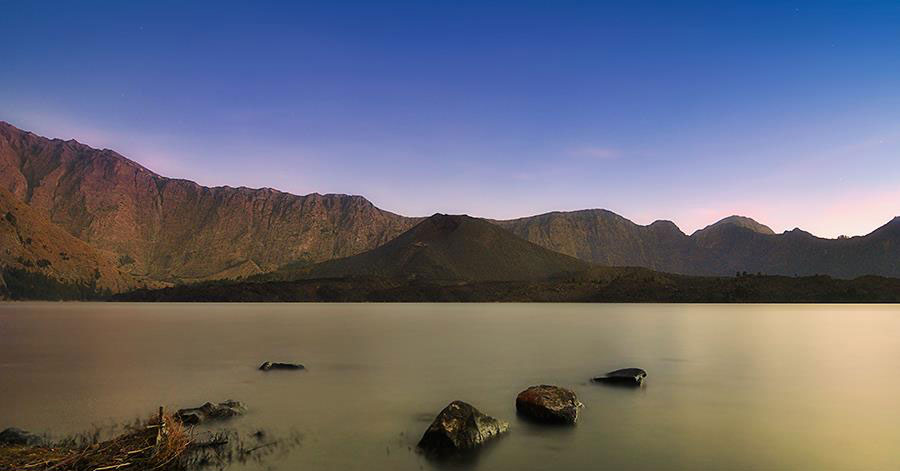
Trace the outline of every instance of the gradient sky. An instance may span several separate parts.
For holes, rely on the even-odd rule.
[[[191,179],[206,185],[269,187],[297,193],[361,193],[381,208],[411,216],[445,212],[507,219],[555,210],[604,207],[642,224],[669,218],[689,233],[731,213],[750,216],[780,232],[797,226],[821,236],[866,234],[900,214],[900,2],[562,1],[422,1],[408,2],[3,2],[0,18],[0,119],[36,133],[114,149],[163,175]]]

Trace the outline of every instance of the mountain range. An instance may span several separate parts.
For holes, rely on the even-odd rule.
[[[96,267],[102,273],[97,285],[112,291],[167,284],[266,276],[390,275],[418,273],[432,277],[473,280],[530,278],[590,265],[643,267],[673,274],[731,276],[743,272],[793,276],[824,274],[841,278],[875,275],[900,277],[900,217],[865,236],[827,240],[797,229],[779,234],[747,217],[732,216],[687,236],[671,221],[657,221],[644,227],[605,209],[550,213],[512,220],[494,221],[458,216],[427,219],[401,216],[378,208],[361,196],[331,194],[299,196],[266,188],[205,187],[190,181],[161,176],[111,150],[93,148],[73,140],[47,139],[0,121],[0,198],[11,217],[34,222],[32,232],[49,234],[65,248],[47,245],[57,260],[25,248],[9,226],[4,229],[4,271],[35,272],[57,281],[89,283]],[[465,248],[454,244],[452,237],[438,245],[427,244],[428,231],[446,232],[450,226],[469,235]],[[478,264],[480,254],[530,260],[507,270]],[[499,235],[498,229],[518,236],[514,244]],[[396,264],[378,265],[379,260],[404,260],[400,270]],[[78,270],[66,268],[78,253]],[[36,267],[42,258],[58,268]]]
[[[435,214],[381,247],[357,255],[304,266],[287,266],[273,273],[253,277],[247,280],[223,280],[181,285],[159,289],[139,289],[116,295],[112,299],[124,301],[211,302],[602,302],[781,302],[900,302],[900,278],[869,276],[846,280],[823,276],[794,277],[742,274],[732,277],[711,277],[671,274],[638,267],[606,267],[592,264],[545,249],[485,220],[462,215]]]
[[[739,272],[760,273],[773,275],[800,276],[822,274],[840,278],[852,278],[865,275],[900,276],[900,216],[867,235],[835,239],[820,238],[798,228],[778,235],[769,228],[747,217],[731,216],[687,236],[671,221],[658,221],[646,226],[638,225],[623,217],[605,210],[584,210],[571,212],[555,212],[516,220],[495,222],[521,237],[550,249],[594,263],[609,266],[639,266],[665,272],[692,275],[732,276]]]

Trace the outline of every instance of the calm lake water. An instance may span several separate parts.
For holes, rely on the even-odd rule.
[[[900,306],[840,305],[626,305],[522,304],[168,304],[0,303],[0,429],[9,425],[58,435],[150,414],[159,404],[177,408],[233,398],[247,403],[250,413],[226,424],[246,434],[261,428],[271,435],[299,437],[300,446],[272,456],[265,464],[241,464],[227,469],[381,470],[446,469],[412,451],[437,411],[458,398],[511,423],[511,433],[480,452],[475,461],[452,466],[476,469],[900,469]],[[574,389],[585,406],[574,428],[541,428],[518,420],[513,401],[520,390],[542,382]],[[589,384],[588,378],[614,368],[640,366],[649,372],[647,384],[638,390]],[[306,372],[257,372],[263,360],[304,362]]]

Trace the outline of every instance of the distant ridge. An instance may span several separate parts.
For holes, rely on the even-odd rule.
[[[644,227],[607,210],[584,210],[571,212],[554,212],[526,218],[495,222],[520,236],[550,249],[601,265],[645,267],[664,272],[691,275],[733,276],[737,273],[760,273],[772,275],[801,276],[822,274],[842,278],[852,278],[868,275],[900,277],[900,216],[866,236],[838,239],[823,239],[798,229],[776,235],[769,227],[743,216],[731,216],[687,236],[669,221],[658,221]]]
[[[303,273],[303,278],[359,277],[368,276],[430,280],[481,281],[511,281],[544,280],[554,276],[586,270],[590,266],[581,260],[551,251],[517,237],[508,231],[485,220],[463,215],[435,214],[384,245],[367,252],[350,257],[324,262],[313,266]]]

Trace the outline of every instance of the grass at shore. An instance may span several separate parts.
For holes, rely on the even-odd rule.
[[[92,440],[87,437],[75,437],[54,445],[24,446],[20,445],[0,446],[0,470],[42,471],[56,470],[63,471],[152,470],[165,471],[183,469],[191,443],[191,438],[182,425],[170,414],[160,414],[153,418],[130,425],[120,435],[105,441]]]
[[[253,463],[259,466],[268,466],[268,461],[281,459],[302,443],[303,435],[294,430],[285,436],[273,435],[260,428],[249,434],[241,434],[236,429],[222,428],[197,430],[192,426],[187,428],[171,414],[159,413],[148,419],[135,421],[129,424],[95,428],[89,432],[73,435],[53,442],[44,437],[39,445],[0,445],[0,471],[195,471],[203,469],[224,469],[234,463]]]

